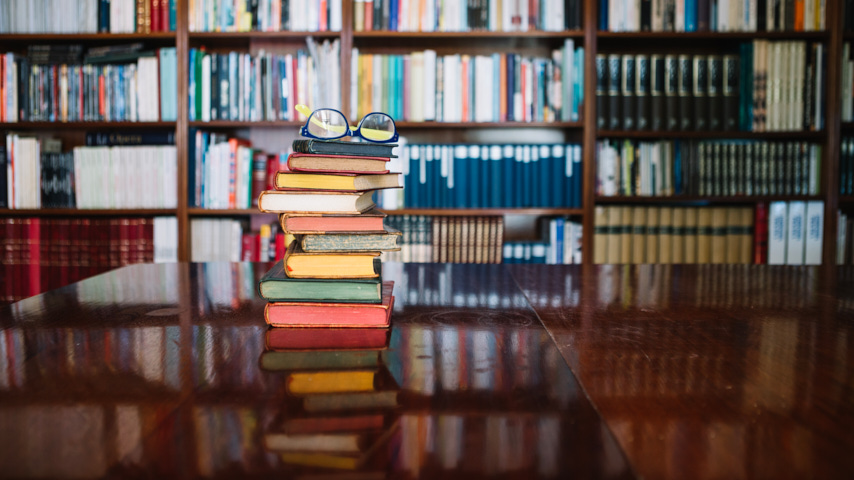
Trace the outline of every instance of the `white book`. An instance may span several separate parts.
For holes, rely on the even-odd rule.
[[[819,265],[822,261],[824,205],[823,201],[811,201],[806,203],[806,238],[804,260],[804,264],[809,265]]]
[[[329,13],[328,26],[329,30],[334,32],[338,32],[342,30],[342,0],[329,0]]]
[[[426,96],[424,90],[424,52],[413,52],[409,58],[410,66],[410,74],[407,79],[408,83],[408,98],[412,99],[410,106],[409,116],[408,120],[416,122],[424,122],[424,101],[419,101]]]
[[[423,53],[423,68],[424,72],[423,85],[424,90],[423,101],[423,112],[424,120],[429,121],[436,120],[436,90],[437,86],[436,69],[436,51],[427,49]]]
[[[685,0],[675,0],[675,21],[674,30],[677,32],[685,32]]]
[[[483,56],[475,56],[473,64],[475,71],[474,80],[476,84],[475,92],[474,111],[474,122],[489,122],[493,120],[493,62],[491,57]]]
[[[786,260],[787,246],[786,248],[788,219],[787,218],[787,202],[772,202],[769,204],[768,229],[768,265],[779,265],[786,264]]]
[[[358,121],[358,110],[359,100],[358,96],[359,88],[359,49],[355,47],[351,49],[350,86],[350,105],[349,109],[350,113],[351,121],[356,122]],[[282,88],[284,88],[284,79],[283,84]]]
[[[804,256],[806,237],[805,219],[806,211],[806,207],[805,202],[799,201],[789,202],[788,209],[788,226],[786,252],[786,264],[791,265],[800,265],[804,264]]]
[[[381,105],[383,92],[382,91],[382,81],[374,81],[372,87],[372,111],[378,112],[382,110]],[[377,79],[382,78],[382,64],[384,55],[373,55],[372,58],[373,67],[372,78]]]

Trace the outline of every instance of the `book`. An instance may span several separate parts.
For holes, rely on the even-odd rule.
[[[263,212],[281,213],[296,212],[329,213],[360,213],[369,210],[375,206],[372,199],[373,191],[350,193],[352,192],[319,192],[266,190],[261,193],[258,200],[259,210]]]
[[[770,202],[768,209],[767,252],[767,263],[770,265],[781,265],[786,263],[786,248],[788,217],[788,206],[786,202]]]
[[[396,433],[399,427],[400,421],[396,421],[381,432],[369,434],[361,433],[353,433],[334,435],[325,435],[319,434],[299,436],[282,436],[265,438],[265,445],[274,450],[285,450],[279,454],[284,463],[313,467],[343,470],[356,470],[366,464]],[[334,451],[329,450],[332,445],[354,449],[348,452]],[[306,447],[316,447],[323,446],[321,449],[307,450]],[[292,447],[295,451],[280,448],[283,446]],[[394,407],[397,403],[395,392],[388,392],[394,394]],[[370,479],[375,477],[367,474]],[[364,476],[359,473],[359,479]]]
[[[398,395],[396,391],[386,390],[381,391],[350,393],[324,394],[318,394],[307,396],[303,398],[303,409],[308,412],[312,413],[383,409],[394,408],[398,406]]]
[[[388,226],[385,232],[360,232],[334,233],[297,235],[297,239],[300,243],[301,248],[306,252],[362,252],[395,251],[400,250],[399,241],[402,235],[400,231]]]
[[[313,278],[318,279],[325,278],[329,279],[370,278],[379,277],[381,273],[380,252],[339,252],[335,253],[323,252],[304,252],[297,240],[289,245],[284,258],[285,272],[289,278]]]
[[[354,328],[385,327],[389,326],[390,318],[394,303],[394,298],[392,294],[393,282],[383,282],[382,295],[382,303],[378,304],[343,303],[289,302],[271,302],[266,305],[264,314],[266,322],[270,325],[276,327],[321,327]]]
[[[281,171],[276,174],[275,183],[276,188],[282,190],[312,190],[357,192],[380,189],[393,188],[402,188],[399,173],[375,174],[322,174],[286,172]]]
[[[284,231],[293,234],[319,234],[353,232],[372,232],[376,233],[385,231],[383,221],[386,217],[385,213],[375,209],[372,209],[358,215],[324,214],[303,214],[291,212],[280,215],[280,223]]]
[[[297,139],[292,142],[293,151],[297,153],[353,156],[372,157],[395,158],[398,156],[393,154],[393,149],[399,145],[395,144],[387,144],[360,142],[354,142],[338,140]]]
[[[388,329],[368,328],[320,328],[283,327],[270,329],[266,332],[265,346],[268,351],[304,351],[308,350],[312,352],[325,351],[345,351],[382,350],[388,348]]]
[[[284,259],[278,262],[259,280],[259,293],[261,297],[269,301],[279,301],[283,302],[294,301],[330,301],[346,303],[381,303],[381,280],[379,276],[371,278],[357,278],[332,280],[315,278],[291,278],[284,273]]]
[[[351,392],[367,392],[374,391],[374,384],[377,370],[323,370],[325,371],[301,372],[294,372],[289,375],[286,382],[286,387],[289,394],[299,396],[318,394],[329,394]]]
[[[322,351],[307,350],[305,351],[266,351],[261,355],[260,362],[261,369],[269,371],[294,370],[313,370],[359,368],[377,367],[382,361],[381,350],[360,350],[346,351],[342,350]],[[314,329],[315,334],[319,333]]]
[[[319,172],[365,174],[381,174],[389,172],[388,167],[389,158],[377,157],[358,157],[343,155],[328,155],[297,153],[293,153],[288,156],[287,165],[291,171],[300,172]]]

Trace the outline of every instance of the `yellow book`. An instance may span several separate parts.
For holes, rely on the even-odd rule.
[[[298,453],[285,453],[281,454],[281,458],[285,463],[292,464],[316,467],[321,467],[346,470],[355,470],[361,463],[361,459],[357,457],[319,453]]]
[[[364,392],[374,391],[374,380],[377,372],[373,370],[343,370],[337,371],[295,372],[290,374],[287,381],[288,392],[295,395],[301,395],[323,393]]]
[[[285,172],[278,172],[275,179],[277,189],[320,190],[349,191],[353,192],[401,187],[400,178],[398,173],[377,174],[343,175]]]
[[[289,246],[284,258],[285,273],[290,278],[375,278],[379,276],[381,268],[380,259],[381,252],[307,252],[303,251],[298,241],[294,241]]]
[[[666,264],[673,263],[672,257],[673,233],[673,208],[667,207],[661,207],[659,215],[659,263]]]
[[[749,207],[740,208],[741,216],[741,224],[739,253],[740,252],[738,263],[745,264],[752,264],[753,257],[754,212],[753,208]]]
[[[606,264],[608,248],[608,207],[596,206],[594,210],[594,264]]]
[[[632,225],[632,254],[631,263],[636,264],[641,264],[645,263],[646,255],[646,226],[647,222],[646,213],[646,207],[632,207],[633,216]]]
[[[741,253],[741,239],[742,217],[740,208],[728,208],[726,213],[725,242],[725,259],[724,263],[731,264],[735,264],[740,263]]]
[[[659,223],[660,209],[657,207],[649,207],[647,210],[646,256],[645,263],[650,264],[657,264],[659,261],[659,243],[658,239],[659,233]]]
[[[679,264],[685,262],[685,252],[684,248],[685,232],[685,216],[686,210],[683,208],[673,208],[672,220],[673,226],[673,234],[671,247],[672,249],[671,259],[672,263]]]
[[[685,208],[685,226],[684,249],[684,262],[690,264],[697,263],[698,211],[695,207]]]

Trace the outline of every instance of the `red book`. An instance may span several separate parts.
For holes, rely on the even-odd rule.
[[[41,287],[41,262],[40,247],[41,239],[40,226],[40,218],[25,218],[24,223],[25,232],[23,232],[26,238],[23,247],[23,262],[26,266],[27,289],[24,296],[32,296],[40,293]]]
[[[385,349],[388,345],[388,329],[378,328],[271,328],[266,335],[266,348],[273,351],[288,350],[338,350]]]
[[[390,159],[385,157],[359,157],[343,155],[312,154],[302,153],[293,153],[288,156],[286,164],[288,169],[295,172],[316,173],[374,174],[384,174],[389,173],[387,166]]]
[[[149,0],[150,17],[151,23],[150,22],[151,32],[157,32],[161,30],[160,21],[161,17],[160,12],[160,6],[161,0]]]
[[[267,174],[266,181],[265,190],[275,190],[275,179],[278,172],[280,168],[278,156],[274,155],[269,155],[267,162]]]
[[[284,232],[277,232],[275,236],[275,251],[274,260],[277,261],[283,259],[286,253],[285,236]]]
[[[293,418],[286,421],[283,427],[284,432],[290,434],[325,433],[334,432],[348,432],[383,429],[384,419],[383,415],[377,414],[366,414],[360,415],[341,417],[315,417]]]
[[[754,264],[767,264],[768,240],[768,205],[765,203],[758,203],[755,210],[754,231]]]
[[[281,214],[280,223],[284,231],[290,233],[310,234],[325,233],[364,232],[385,232],[383,221],[387,214],[375,209],[371,209],[359,215],[311,214]]]
[[[383,282],[382,304],[326,303],[300,302],[274,302],[268,303],[265,309],[265,319],[269,325],[276,327],[335,327],[344,328],[361,327],[388,327],[394,301],[392,293],[394,281]]]
[[[364,10],[364,31],[373,31],[373,0],[366,0],[364,3],[365,12]]]

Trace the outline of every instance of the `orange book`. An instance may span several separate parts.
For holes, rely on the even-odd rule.
[[[506,55],[500,55],[499,96],[499,119],[502,121],[508,121],[508,117],[507,112],[508,108],[507,103],[507,78],[506,74],[507,68],[507,59]]]
[[[319,5],[320,3],[319,9],[320,15],[319,24],[320,22],[319,29],[321,31],[328,31],[327,4],[327,0],[320,0]]]
[[[461,59],[461,84],[460,82],[462,93],[461,99],[462,109],[462,121],[467,123],[470,119],[469,104],[469,72],[468,74],[470,58],[468,55],[463,55]]]
[[[235,138],[231,138],[228,140],[229,148],[229,189],[228,200],[229,208],[236,208],[237,172],[237,152],[240,145],[249,147],[250,143],[248,140]]]
[[[382,304],[326,303],[296,302],[274,302],[268,303],[265,309],[265,319],[268,324],[275,327],[307,327],[366,328],[387,327],[390,322],[390,318],[394,303],[394,298],[392,294],[394,281],[383,282]]]
[[[794,31],[804,31],[804,12],[805,8],[804,4],[804,0],[795,0],[794,5]]]
[[[373,4],[373,0],[367,0],[363,2],[364,6],[364,31],[373,31],[373,11],[374,7]]]
[[[285,272],[289,278],[326,278],[333,279],[356,278],[376,278],[380,276],[381,266],[379,252],[354,252],[338,253],[304,252],[298,242],[294,241],[288,248],[284,258]]]

